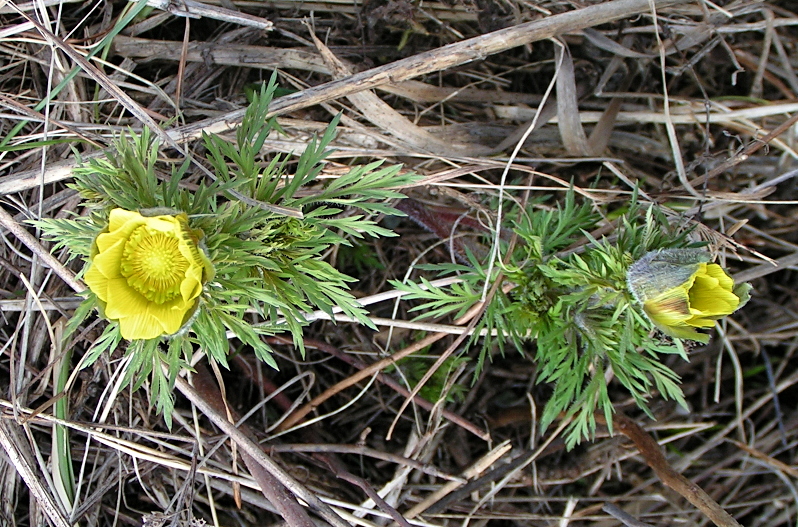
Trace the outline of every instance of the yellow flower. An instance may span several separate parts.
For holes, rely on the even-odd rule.
[[[85,281],[101,302],[105,318],[118,321],[123,338],[130,340],[155,338],[176,333],[191,316],[196,307],[203,286],[212,276],[214,267],[197,244],[201,232],[190,230],[187,216],[183,213],[175,215],[143,216],[139,213],[116,208],[110,212],[108,231],[97,236],[89,268],[85,275]]]
[[[695,328],[712,328],[716,321],[735,312],[748,300],[749,284],[741,284],[735,288],[733,279],[718,264],[708,263],[709,256],[705,251],[690,249],[671,249],[651,252],[630,266],[627,276],[629,288],[643,308],[644,312],[654,325],[667,335],[707,343],[709,339],[708,335],[698,332]]]

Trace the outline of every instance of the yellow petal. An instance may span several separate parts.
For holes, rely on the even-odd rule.
[[[714,264],[707,264],[706,271],[707,274],[717,279],[720,287],[726,290],[731,291],[734,286],[734,281],[725,271],[720,265],[712,263]]]
[[[155,217],[145,218],[148,227],[154,230],[171,233],[180,232],[181,229],[181,225],[176,218],[168,216],[159,216]]]
[[[192,300],[199,296],[202,290],[202,282],[193,276],[192,277],[188,277],[181,283],[180,287],[182,299],[187,302]],[[196,270],[192,275],[197,274],[201,275],[201,270],[198,274]]]
[[[689,326],[703,328],[707,328],[714,327],[715,323],[719,317],[709,316],[705,316],[699,313],[694,313],[696,314],[684,323]]]
[[[143,222],[143,217],[138,212],[123,210],[125,209],[117,208],[111,211],[109,217],[109,231],[113,231],[117,230],[130,221]]]
[[[722,317],[733,313],[737,308],[739,304],[739,298],[731,292],[722,290],[715,290],[706,292],[702,291],[695,294],[690,293],[690,306],[700,313],[712,316]]]
[[[654,323],[659,327],[676,325],[681,323],[688,319],[692,316],[689,309],[689,300],[686,289],[679,287],[670,290],[655,298],[644,303],[644,309]]]
[[[96,242],[97,247],[100,252],[104,252],[111,246],[120,241],[124,241],[133,231],[145,223],[145,218],[137,214],[121,209],[113,209],[110,215],[108,232],[103,233],[98,236]]]
[[[162,326],[155,317],[146,312],[136,314],[136,315],[119,319],[120,329],[123,338],[130,340],[142,340],[160,337],[164,334]]]
[[[107,302],[107,296],[108,280],[106,276],[98,269],[96,265],[92,264],[84,275],[84,280],[89,287],[100,300]]]
[[[189,301],[197,297],[201,293],[204,280],[205,269],[204,267],[205,259],[199,249],[195,246],[191,246],[185,240],[181,240],[179,247],[181,252],[190,264],[185,273],[185,278],[180,285],[181,295],[184,301]]]
[[[108,294],[106,310],[106,316],[111,319],[117,319],[134,315],[145,312],[149,303],[145,297],[129,286],[125,278],[116,278],[109,280],[108,288]]]
[[[118,239],[115,243],[97,253],[92,259],[93,266],[107,278],[111,279],[120,277],[120,264],[125,245],[125,239]],[[98,237],[98,246],[100,241]]]
[[[714,326],[715,321],[734,312],[739,307],[740,299],[733,292],[734,282],[718,264],[707,264],[697,273],[694,283],[689,292],[690,306],[693,317],[686,322],[689,326],[707,328]]]
[[[179,300],[161,305],[151,303],[148,307],[148,312],[158,323],[164,334],[172,334],[178,331],[181,327],[186,313],[192,305]]]

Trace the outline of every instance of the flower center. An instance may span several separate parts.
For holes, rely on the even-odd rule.
[[[190,264],[179,250],[179,240],[175,234],[152,230],[145,226],[141,226],[132,233],[125,244],[121,265],[121,274],[126,278],[129,285],[150,301],[161,304],[171,300],[180,295],[180,285]]]

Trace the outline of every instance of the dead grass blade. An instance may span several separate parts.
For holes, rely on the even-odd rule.
[[[573,62],[567,46],[562,42],[555,40],[555,58],[558,68],[555,73],[556,77],[558,126],[564,146],[569,153],[579,156],[586,156],[595,154],[591,150],[584,130],[581,124]]]
[[[177,1],[167,0],[149,0],[147,4],[180,17],[197,18],[205,17],[266,31],[272,30],[274,26],[272,22],[266,19],[223,7],[215,6],[193,0],[181,0]]]
[[[415,125],[384,102],[373,92],[365,90],[346,96],[362,115],[384,133],[389,133],[404,142],[417,152],[426,153],[448,157],[469,155],[476,156],[487,154],[492,149],[478,145],[460,145],[447,143]],[[328,67],[333,73],[333,79],[341,79],[349,77],[351,73],[341,61],[337,59],[323,43],[311,32],[312,39]]]
[[[42,477],[36,469],[32,453],[27,451],[25,441],[18,432],[7,416],[1,416],[0,421],[0,444],[9,460],[32,493],[36,502],[50,522],[56,527],[71,527],[68,519],[59,506],[54,496],[42,483]]]

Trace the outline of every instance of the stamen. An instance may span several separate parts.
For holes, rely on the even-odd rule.
[[[180,295],[180,285],[189,266],[189,262],[182,254],[179,249],[179,240],[174,234],[153,230],[145,226],[141,226],[132,233],[125,246],[121,264],[121,274],[126,277],[129,285],[150,301],[160,304],[170,301]]]

